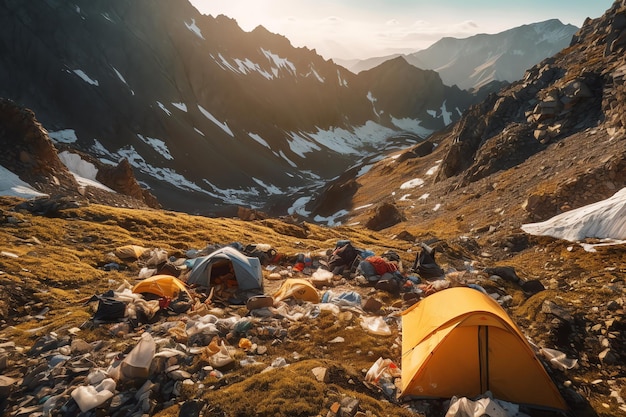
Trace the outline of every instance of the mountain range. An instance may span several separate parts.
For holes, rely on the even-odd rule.
[[[422,142],[426,137],[460,119],[462,112],[502,84],[492,84],[471,93],[445,84],[437,72],[409,65],[408,57],[396,57],[357,75],[305,48],[294,48],[287,39],[259,27],[246,33],[230,17],[202,15],[186,1],[132,1],[128,0],[31,3],[5,0],[0,3],[0,81],[0,95],[32,110],[57,148],[80,154],[99,171],[110,171],[121,162],[125,165],[117,170],[133,173],[139,184],[165,208],[207,215],[232,215],[241,206],[277,214],[307,212],[298,208],[328,183],[358,166],[362,167],[379,160],[384,153]],[[549,38],[544,26],[534,26],[533,32]],[[495,43],[484,41],[487,49]]]
[[[478,89],[494,81],[505,82],[513,82],[522,78],[524,71],[542,60],[555,54],[568,46],[572,37],[579,30],[576,26],[563,23],[557,19],[551,19],[546,21],[519,26],[496,34],[480,34],[462,39],[447,37],[443,38],[427,48],[410,54],[402,55],[407,61],[418,68],[435,70],[439,74],[446,85],[455,85],[463,89]],[[394,55],[354,61],[336,61],[355,73],[372,68],[400,55]]]
[[[0,80],[0,95],[32,110],[56,144],[87,154],[97,163],[112,165],[126,158],[140,183],[154,194],[165,208],[203,214],[230,213],[238,206],[261,208],[284,205],[285,196],[311,192],[365,158],[418,141],[458,119],[464,109],[481,97],[443,84],[437,72],[415,68],[401,58],[356,75],[305,48],[293,48],[287,39],[259,27],[246,33],[231,18],[203,16],[185,0],[165,1],[130,0],[59,2],[20,2],[5,0],[0,3]]]
[[[357,75],[260,28],[247,35],[231,19],[202,17],[184,1],[112,0],[27,2],[0,0],[0,95],[0,190],[10,180],[19,189],[30,187],[51,197],[28,200],[0,195],[0,280],[5,296],[0,298],[0,413],[15,415],[53,414],[79,415],[73,393],[98,384],[104,371],[130,353],[142,333],[158,333],[160,356],[149,379],[117,384],[104,404],[80,415],[342,415],[443,416],[450,399],[397,403],[395,376],[376,387],[367,376],[376,358],[400,365],[406,354],[399,341],[412,331],[398,320],[418,299],[445,286],[471,286],[501,303],[544,366],[566,403],[569,417],[617,416],[626,414],[625,335],[624,201],[626,181],[626,0],[616,0],[603,16],[586,20],[564,49],[528,67],[519,80],[474,95],[444,84],[434,70],[419,70],[399,56]],[[298,275],[295,266],[309,254],[317,262],[327,262],[340,240],[375,253],[400,256],[409,286],[396,295],[351,277],[334,276],[321,284],[325,296],[358,294],[364,302],[335,312],[298,302],[289,310],[255,316],[240,304],[210,310],[232,324],[218,330],[224,346],[236,349],[237,364],[219,375],[192,354],[195,343],[182,338],[198,316],[170,316],[138,328],[88,325],[87,299],[143,277],[147,261],[118,259],[111,251],[123,245],[150,247],[164,259],[185,259],[216,243],[266,244],[275,248],[278,263],[262,270],[270,296],[291,276],[313,281],[316,270]],[[427,247],[445,275],[440,280],[414,276],[418,255]],[[363,325],[366,316],[392,326],[391,335],[370,334]],[[240,218],[200,216],[156,207],[215,214],[236,212]],[[247,353],[239,342],[244,335],[261,350]],[[270,215],[253,208],[296,213],[304,217]],[[522,403],[519,414],[550,415],[548,411],[530,412]],[[449,348],[451,363],[459,357]]]

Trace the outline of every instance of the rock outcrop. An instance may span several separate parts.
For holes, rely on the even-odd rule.
[[[140,186],[134,176],[132,168],[126,159],[116,166],[107,165],[85,155],[90,162],[99,167],[98,180],[118,193],[114,193],[92,186],[84,186],[79,184],[74,176],[58,156],[58,150],[50,139],[47,132],[39,122],[32,111],[6,99],[0,99],[0,145],[4,150],[0,156],[0,165],[17,175],[20,179],[29,184],[38,191],[50,196],[61,197],[72,200],[121,206],[140,207],[160,207],[159,203],[151,193]]]
[[[573,39],[570,47],[529,69],[522,80],[490,96],[483,102],[470,108],[454,128],[446,144],[447,151],[435,180],[440,182],[450,178],[454,188],[464,187],[496,172],[515,168],[533,156],[549,149],[548,146],[600,125],[612,143],[625,135],[624,80],[625,69],[623,55],[624,46],[620,41],[626,32],[621,22],[626,16],[623,2],[617,1],[603,17],[588,21]],[[614,167],[623,164],[613,159],[610,164],[605,160],[601,166],[590,166],[586,176],[593,170],[597,180],[568,179],[562,186],[567,189],[559,193],[562,197],[571,191],[567,184],[592,182],[587,186],[598,191],[598,186],[604,176],[615,184],[604,191],[612,194],[622,179]],[[610,144],[597,144],[592,153],[599,151]],[[579,135],[587,148],[589,135]],[[561,144],[554,154],[566,149]],[[623,158],[622,154],[618,149],[616,159]],[[599,199],[609,194],[597,193]]]

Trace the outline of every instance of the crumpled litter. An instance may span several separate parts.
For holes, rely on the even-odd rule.
[[[578,361],[577,359],[567,358],[566,354],[557,350],[548,348],[541,348],[539,351],[550,363],[553,367],[563,371],[574,368],[577,365]]]
[[[382,317],[376,316],[361,316],[361,326],[368,332],[376,335],[387,336],[391,335],[391,328],[387,324]]]
[[[450,405],[445,417],[530,417],[519,411],[519,405],[491,398],[491,393],[487,392],[485,397],[478,399],[474,401],[466,397],[452,397]]]

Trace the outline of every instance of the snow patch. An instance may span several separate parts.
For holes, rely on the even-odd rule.
[[[5,196],[9,196],[29,199],[39,197],[46,197],[49,195],[37,191],[28,184],[20,179],[17,175],[0,165],[0,195]]]
[[[319,74],[311,65],[311,73],[310,71],[307,75],[307,77],[312,74],[314,75],[319,82],[324,83],[325,81],[325,79],[319,75]]]
[[[424,180],[419,178],[415,178],[415,179],[410,180],[402,184],[401,183],[400,189],[410,189],[423,186],[424,184]]]
[[[339,70],[337,70],[338,80],[340,86],[343,87],[348,87],[348,82],[342,76]]]
[[[452,121],[451,118],[452,112],[448,112],[446,106],[446,100],[444,100],[442,104],[441,111],[443,119],[445,126],[446,126],[450,125]]]
[[[187,112],[187,105],[185,103],[179,102],[181,103],[171,103],[173,106],[184,112]]]
[[[233,133],[226,123],[222,123],[216,118],[208,111],[202,107],[203,106],[198,105],[198,108],[204,116],[210,120],[219,127],[225,132],[229,135],[234,138],[234,134]]]
[[[52,132],[48,132],[48,135],[53,142],[60,143],[65,143],[67,144],[77,142],[78,139],[74,130],[72,129],[66,129],[58,131]]]
[[[266,58],[272,62],[280,69],[285,69],[293,75],[296,75],[296,69],[295,65],[285,58],[282,58],[268,50],[261,48],[262,53],[266,56]]]
[[[434,175],[437,171],[439,168],[440,161],[438,164],[430,168],[426,171],[425,175],[430,176]]]
[[[269,185],[265,183],[261,180],[257,178],[253,177],[252,176],[252,180],[258,184],[266,190],[268,194],[273,195],[278,195],[282,194],[282,190],[281,190],[277,187],[273,185]]]
[[[118,78],[130,89],[131,93],[131,95],[135,95],[134,91],[132,90],[125,79],[119,71],[114,67],[112,67]]]
[[[287,157],[281,149],[278,154],[274,153],[274,154],[278,156],[284,160],[291,166],[294,168],[298,168],[297,164],[296,164]]]
[[[259,135],[255,133],[250,133],[252,132],[248,133],[249,136],[258,143],[265,147],[269,149],[271,149],[269,144]]]
[[[72,71],[77,75],[84,81],[90,85],[99,86],[99,82],[98,81],[91,78],[83,71],[79,69],[76,69]]]
[[[300,215],[306,217],[310,215],[310,212],[305,209],[306,204],[310,203],[311,197],[303,196],[296,200],[292,205],[287,211],[289,215],[299,214]]]
[[[327,217],[319,216],[315,216],[314,221],[321,224],[325,223],[328,227],[340,226],[342,224],[338,219],[347,215],[349,213],[345,210],[341,210]]]
[[[158,101],[157,100],[157,105],[169,116],[173,115],[172,114],[171,111],[168,110],[165,106],[165,105]]]
[[[192,18],[190,23],[185,22],[185,26],[192,32],[201,39],[205,41],[205,39],[202,34],[200,28],[196,25],[195,20],[196,19]]]
[[[115,159],[121,159],[126,158],[131,165],[143,173],[152,177],[158,180],[166,182],[184,190],[199,192],[206,194],[209,193],[196,184],[188,180],[183,176],[169,168],[154,167],[147,163],[143,158],[132,146],[128,146],[117,151],[114,155]]]
[[[172,160],[174,159],[170,153],[168,148],[165,142],[159,139],[155,138],[145,137],[140,134],[136,135],[145,143],[149,145],[158,153],[168,160]]]
[[[376,108],[375,103],[377,100],[373,95],[371,91],[368,91],[366,98],[371,102],[373,111],[376,116],[379,117],[380,117],[380,113],[378,112]]]
[[[421,126],[422,121],[418,119],[405,118],[399,119],[392,116],[391,119],[392,123],[397,127],[401,129],[415,134],[421,138],[425,138],[435,131]]]
[[[306,133],[298,132],[289,132],[288,134],[289,138],[287,139],[291,151],[296,154],[302,158],[305,158],[305,153],[316,151],[320,151],[321,147],[319,146],[313,141],[308,138]]]
[[[64,151],[58,154],[59,158],[73,175],[79,185],[84,187],[86,186],[90,186],[102,189],[106,191],[115,193],[115,191],[101,183],[96,178],[98,171],[96,167],[91,163],[82,159],[79,154],[66,151]]]
[[[61,161],[71,172],[84,178],[92,180],[96,180],[96,178],[98,171],[96,167],[91,163],[82,159],[80,155],[78,154],[66,151],[58,153],[58,156]]]

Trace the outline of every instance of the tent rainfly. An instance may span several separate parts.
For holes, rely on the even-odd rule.
[[[249,257],[228,245],[215,251],[206,256],[197,258],[187,279],[187,284],[196,284],[201,286],[210,287],[214,269],[218,270],[225,265],[232,264],[233,270],[239,290],[250,290],[263,289],[263,278],[261,264],[259,259],[254,257]]]
[[[489,391],[497,399],[538,408],[566,410],[567,406],[553,382],[527,340],[506,312],[494,299],[475,289],[464,287],[455,287],[438,292],[425,298],[404,312],[402,316],[402,397],[427,398],[477,397]]]

